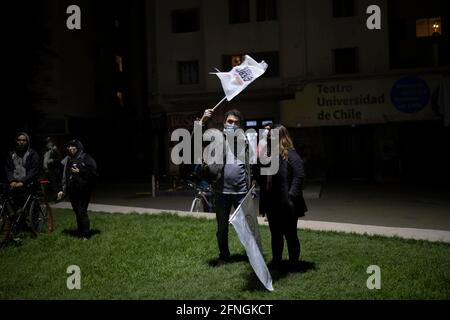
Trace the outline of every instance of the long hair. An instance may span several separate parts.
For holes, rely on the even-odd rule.
[[[291,137],[288,131],[284,126],[279,124],[274,127],[279,131],[279,151],[282,159],[287,161],[288,159],[288,154],[289,150],[295,150],[293,142]]]

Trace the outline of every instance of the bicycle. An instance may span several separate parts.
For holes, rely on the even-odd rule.
[[[190,208],[190,212],[214,212],[214,206],[212,198],[213,194],[210,187],[207,183],[201,183],[197,184],[193,182],[188,182],[188,185],[195,190],[195,196],[193,200]]]
[[[21,241],[18,236],[22,228],[23,222],[28,227],[35,237],[44,232],[48,232],[49,233],[53,231],[53,216],[51,208],[44,196],[43,185],[50,183],[46,180],[39,181],[40,186],[40,190],[30,190],[23,205],[16,211],[14,211],[14,199],[11,193],[11,189],[6,186],[0,196],[0,246],[4,246],[12,240],[17,243]]]

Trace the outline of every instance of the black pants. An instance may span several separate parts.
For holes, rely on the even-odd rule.
[[[12,208],[15,213],[15,219],[17,218],[19,213],[18,210],[24,209],[23,208],[30,195],[36,193],[36,187],[22,186],[24,187],[18,187],[10,190],[10,194],[12,199]],[[19,221],[19,228],[27,228],[27,223],[31,223],[28,219],[32,218],[28,215],[27,209],[28,211],[32,202],[28,202],[26,209],[25,207],[25,212],[21,212],[21,218]]]
[[[230,257],[230,253],[228,243],[229,218],[231,207],[237,208],[244,198],[246,194],[224,194],[218,193],[215,197],[216,216],[217,224],[217,231],[216,235],[218,243],[219,251],[219,258],[225,260]]]
[[[90,237],[90,223],[87,211],[91,196],[91,192],[69,192],[69,199],[71,203],[73,209],[76,215],[77,224],[78,228],[78,234],[83,237]]]
[[[16,212],[20,209],[22,209],[29,195],[31,194],[32,190],[28,187],[22,186],[24,187],[18,187],[10,190],[10,194],[13,202],[12,205],[14,211]]]
[[[282,256],[284,245],[284,236],[286,239],[288,249],[289,261],[294,263],[300,260],[300,243],[297,232],[297,223],[298,219],[296,215],[289,214],[284,210],[278,209],[280,210],[269,211],[267,215],[269,226],[271,233],[271,245],[273,262],[278,263],[282,261]]]

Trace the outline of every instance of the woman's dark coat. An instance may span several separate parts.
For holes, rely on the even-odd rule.
[[[260,194],[260,213],[286,211],[299,217],[303,217],[307,211],[307,207],[303,197],[302,187],[305,174],[303,161],[295,150],[289,150],[288,156],[288,160],[283,160],[280,155],[280,165],[277,174],[271,176],[272,182],[271,188],[267,189],[267,179],[271,178],[267,176],[259,176]]]

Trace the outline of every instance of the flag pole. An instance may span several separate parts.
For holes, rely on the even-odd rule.
[[[220,102],[214,106],[213,111],[215,111],[218,106],[221,106],[219,105],[227,99],[226,95],[221,101],[220,99]]]

